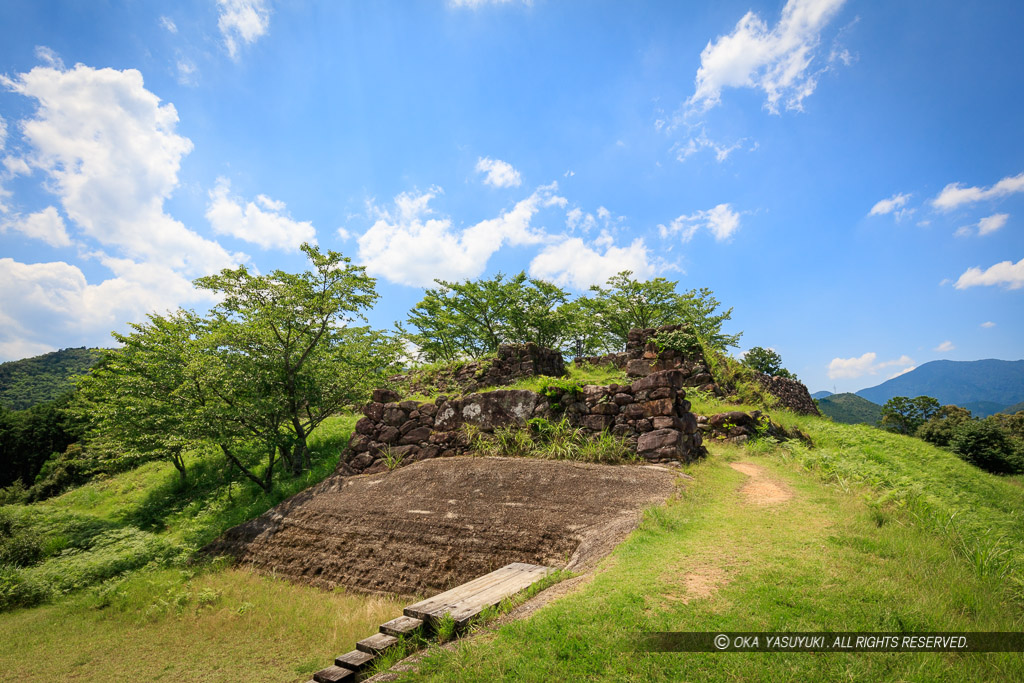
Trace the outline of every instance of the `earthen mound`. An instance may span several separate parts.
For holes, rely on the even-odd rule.
[[[363,591],[426,595],[459,584],[515,561],[577,569],[589,565],[605,554],[635,526],[644,508],[664,501],[673,491],[678,477],[671,469],[655,466],[609,466],[518,458],[456,457],[421,461],[391,472],[349,477],[336,475],[294,497],[256,519],[232,529],[204,550],[210,554],[227,554],[266,573],[327,588],[343,586]]]

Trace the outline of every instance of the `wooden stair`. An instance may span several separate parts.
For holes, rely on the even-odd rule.
[[[427,626],[434,626],[447,615],[451,616],[457,628],[462,629],[489,607],[493,607],[530,586],[555,570],[547,567],[523,563],[513,563],[479,578],[405,608],[404,615],[381,625],[379,632],[356,643],[356,649],[337,657],[334,665],[314,673],[311,683],[338,683],[342,681],[356,681],[378,656],[397,644],[400,636],[410,636]]]

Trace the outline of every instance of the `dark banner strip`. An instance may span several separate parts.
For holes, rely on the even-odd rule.
[[[645,652],[1024,652],[1024,632],[938,632],[916,633],[864,632],[652,632],[638,635],[635,650]]]

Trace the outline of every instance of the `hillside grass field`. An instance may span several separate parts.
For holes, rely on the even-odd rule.
[[[636,651],[636,636],[647,631],[944,631],[1024,631],[1024,489],[1020,477],[995,477],[921,441],[876,430],[772,411],[774,420],[810,434],[815,446],[762,440],[740,447],[711,443],[709,459],[684,468],[691,477],[667,505],[649,510],[642,525],[578,589],[520,621],[477,629],[477,635],[450,648],[429,650],[413,678],[477,680],[1024,680],[1024,661],[1020,654],[777,654],[648,653]],[[333,420],[316,436],[317,465],[305,478],[281,482],[270,495],[240,481],[227,485],[211,455],[193,454],[190,485],[183,491],[170,464],[161,462],[79,488],[40,504],[0,507],[0,512],[42,541],[45,559],[22,571],[28,578],[57,582],[49,603],[0,613],[0,679],[21,681],[76,680],[302,681],[399,612],[407,601],[299,586],[217,562],[187,563],[194,550],[235,524],[255,516],[330,473],[356,419],[350,416]],[[735,407],[691,391],[695,412],[707,414]],[[758,500],[750,491],[774,494]]]

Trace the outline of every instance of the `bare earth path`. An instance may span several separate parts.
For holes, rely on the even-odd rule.
[[[678,475],[670,469],[653,466],[609,466],[519,458],[476,458],[429,459],[391,472],[351,477],[333,477],[285,502],[257,519],[235,528],[206,548],[208,552],[231,555],[265,573],[326,588],[342,586],[364,591],[419,595],[439,591],[482,575],[514,561],[576,569],[587,568],[613,549],[635,526],[643,509],[662,502],[674,492]]]

